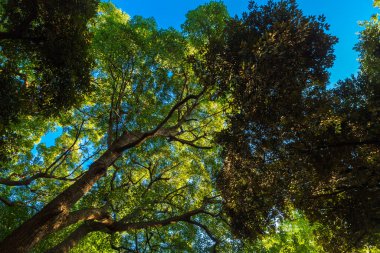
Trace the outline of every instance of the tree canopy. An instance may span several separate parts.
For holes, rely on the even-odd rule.
[[[20,0],[1,0],[0,5],[0,98],[2,102],[0,106],[0,161],[8,158],[17,147],[16,142],[25,137],[13,129],[12,125],[22,121],[25,116],[37,116],[46,117],[59,114],[60,110],[68,109],[79,102],[85,93],[90,90],[90,84],[92,65],[92,58],[89,53],[89,49],[91,36],[88,30],[88,21],[95,16],[98,1],[62,1],[52,0],[44,1],[34,0],[30,1]]]
[[[272,1],[260,6],[251,1],[248,12],[239,17],[231,18],[222,2],[210,2],[189,12],[181,30],[159,28],[153,18],[131,17],[111,4],[94,1],[1,1],[0,50],[1,98],[8,102],[2,105],[0,117],[3,144],[0,161],[0,252],[345,252],[378,249],[380,229],[379,120],[380,29],[377,16],[364,23],[357,49],[360,53],[361,73],[341,81],[332,88],[327,88],[329,72],[334,60],[333,45],[338,41],[328,30],[324,17],[305,16],[293,0]],[[57,133],[53,145],[44,141],[53,131]]]
[[[225,164],[219,178],[219,187],[226,202],[225,209],[232,218],[232,226],[237,234],[246,237],[255,238],[266,233],[268,227],[274,227],[275,217],[286,217],[295,208],[303,211],[310,220],[322,223],[327,230],[321,232],[325,249],[334,252],[343,252],[364,243],[379,241],[379,187],[380,177],[377,159],[379,150],[378,125],[378,81],[376,68],[378,59],[375,52],[379,43],[378,26],[375,20],[365,23],[366,28],[362,33],[358,48],[362,55],[362,68],[358,76],[341,81],[332,89],[326,89],[327,73],[326,68],[331,66],[333,58],[332,49],[335,38],[325,33],[328,28],[323,18],[304,17],[293,1],[281,1],[277,3],[269,1],[267,5],[259,7],[253,4],[249,13],[229,23],[223,52],[212,52],[221,63],[219,83],[230,90],[232,97],[232,107],[235,112],[228,120],[228,128],[222,131],[218,141],[224,146]],[[225,73],[231,76],[228,80]]]

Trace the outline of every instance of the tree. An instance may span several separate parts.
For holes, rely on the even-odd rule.
[[[326,33],[327,26],[322,18],[305,17],[293,1],[282,1],[259,7],[251,3],[251,12],[240,19],[231,19],[222,3],[212,2],[189,12],[181,31],[157,28],[154,20],[128,16],[110,3],[100,3],[96,17],[88,25],[85,35],[93,34],[88,50],[95,62],[91,67],[92,92],[83,95],[79,103],[69,109],[54,109],[53,117],[47,118],[34,115],[18,115],[19,121],[9,126],[17,133],[32,133],[29,138],[16,139],[20,149],[1,163],[0,176],[0,240],[0,252],[227,252],[278,251],[279,247],[312,251],[321,250],[314,241],[304,241],[315,232],[321,241],[331,243],[332,235],[342,235],[343,242],[349,235],[363,243],[374,239],[376,206],[364,204],[377,196],[377,174],[366,174],[361,171],[376,172],[377,147],[374,139],[362,139],[373,128],[367,125],[377,122],[372,113],[365,113],[373,96],[365,75],[345,81],[336,90],[326,90],[327,69],[333,62],[332,46],[337,39]],[[62,133],[51,147],[40,139],[55,128],[60,128]],[[269,235],[273,231],[278,234],[262,237],[260,241],[247,241],[234,236],[254,238],[261,234]],[[346,225],[358,217],[363,221],[356,230]],[[347,177],[334,181],[348,167]],[[321,222],[324,226],[310,225],[308,220]],[[360,239],[358,231],[370,232]],[[356,216],[349,216],[352,210],[358,211]],[[366,187],[359,187],[361,182],[369,183]],[[298,217],[296,221],[283,219]]]
[[[61,110],[66,110],[79,103],[84,94],[91,89],[90,81],[91,77],[92,60],[89,54],[89,48],[91,36],[88,30],[88,21],[95,16],[98,0],[82,1],[62,1],[52,0],[46,1],[34,0],[30,1],[22,0],[1,0],[0,5],[0,80],[1,87],[0,94],[1,103],[0,108],[0,161],[8,158],[16,153],[17,147],[15,143],[28,136],[20,136],[13,125],[21,121],[23,117],[39,115],[43,117],[58,115]]]
[[[218,46],[211,50],[210,58],[217,62],[220,87],[228,89],[233,112],[228,120],[228,127],[219,137],[219,142],[223,145],[225,161],[223,170],[219,177],[219,188],[226,203],[225,210],[232,219],[232,226],[236,234],[242,237],[255,238],[262,236],[275,225],[277,219],[288,216],[294,209],[302,210],[311,221],[322,223],[326,229],[318,231],[325,250],[331,252],[341,252],[359,248],[365,244],[378,245],[379,227],[379,186],[380,178],[377,160],[379,151],[377,101],[377,79],[370,76],[379,74],[372,64],[363,65],[363,72],[358,76],[339,82],[336,88],[327,91],[326,84],[328,74],[326,69],[332,65],[332,46],[337,39],[325,33],[328,28],[323,18],[304,17],[294,1],[269,2],[261,7],[251,4],[251,12],[229,23],[226,30],[225,46]],[[371,25],[362,34],[362,41],[358,48],[376,48],[378,41],[378,26]],[[378,61],[371,52],[362,49],[363,62]],[[370,75],[366,68],[373,69]]]
[[[211,132],[222,128],[221,104],[210,99],[212,88],[201,83],[194,73],[192,63],[201,56],[187,37],[173,29],[159,30],[152,19],[130,18],[110,4],[101,4],[99,14],[90,29],[93,34],[92,51],[96,58],[96,64],[93,70],[96,86],[91,96],[87,96],[80,108],[61,113],[54,123],[63,129],[63,134],[56,139],[56,146],[48,147],[43,143],[38,144],[35,151],[19,154],[14,163],[5,164],[0,182],[8,196],[2,196],[2,202],[8,206],[3,212],[2,217],[7,216],[19,207],[23,207],[15,218],[27,220],[14,230],[16,221],[12,221],[12,227],[5,226],[0,247],[0,252],[25,252],[33,249],[39,251],[66,252],[80,243],[85,236],[89,235],[85,249],[98,244],[98,250],[104,252],[114,249],[136,251],[142,248],[151,251],[166,248],[180,251],[189,250],[194,246],[187,241],[199,241],[200,250],[224,245],[214,234],[224,234],[222,220],[211,220],[207,217],[219,217],[220,199],[215,192],[210,177],[220,160],[215,158],[216,147],[212,146]],[[218,223],[221,230],[211,231],[210,224],[215,228]],[[33,131],[33,124],[28,124],[29,131]],[[26,211],[23,203],[30,203]],[[103,235],[92,236],[96,232]]]
[[[1,120],[3,125],[20,111],[27,114],[31,114],[31,110],[38,113],[56,114],[58,110],[69,107],[77,102],[80,94],[88,90],[89,85],[91,62],[88,53],[90,35],[87,28],[88,20],[95,16],[98,1],[43,1],[35,0],[31,1],[18,0],[14,1],[1,1],[1,23],[0,32],[1,54],[1,76],[3,85],[7,85],[7,89],[2,89],[2,101],[9,100],[13,108],[1,108]],[[36,105],[35,110],[29,106]]]

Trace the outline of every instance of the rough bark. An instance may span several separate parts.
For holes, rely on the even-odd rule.
[[[0,252],[15,253],[22,253],[30,251],[35,245],[48,235],[63,227],[63,224],[67,223],[69,216],[71,207],[86,194],[99,179],[106,174],[108,168],[121,156],[122,152],[139,145],[148,139],[157,136],[166,136],[173,135],[174,131],[179,127],[177,126],[169,128],[163,128],[172,116],[183,104],[192,99],[198,99],[204,93],[204,89],[199,95],[190,95],[185,98],[174,105],[167,115],[153,130],[143,133],[136,133],[124,132],[120,137],[116,139],[106,152],[90,165],[89,170],[80,178],[49,203],[39,212],[25,222],[4,239],[0,244]]]
[[[118,150],[126,145],[130,145],[132,143],[140,144],[140,142],[136,142],[142,135],[133,135],[129,133],[125,133],[98,159],[93,163],[85,174],[60,194],[48,204],[39,212],[15,230],[0,243],[0,252],[18,253],[19,252],[27,252],[41,240],[48,235],[62,227],[62,224],[66,223],[69,216],[70,208],[82,197],[89,191],[96,182],[100,178],[106,173],[108,167],[114,163],[121,154]]]

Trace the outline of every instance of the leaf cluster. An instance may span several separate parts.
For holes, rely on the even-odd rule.
[[[334,58],[332,47],[337,40],[327,33],[328,27],[323,18],[305,17],[293,1],[269,2],[261,7],[251,2],[251,10],[241,18],[232,20],[227,26],[224,44],[210,49],[211,59],[216,59],[218,84],[230,97],[232,111],[228,123],[228,128],[219,135],[219,142],[224,148],[224,167],[218,178],[219,187],[225,200],[225,210],[231,218],[232,227],[237,235],[250,238],[257,238],[274,229],[276,220],[289,216],[293,208],[303,211],[310,220],[322,223],[326,229],[319,230],[320,240],[327,251],[336,252],[358,248],[367,243],[377,245],[376,241],[378,237],[379,177],[377,161],[379,149],[376,104],[376,81],[369,78],[371,74],[364,69],[360,75],[338,83],[335,89],[326,89],[329,68]],[[373,33],[377,28],[372,27],[363,33],[361,47],[377,40]],[[372,53],[363,50],[363,59],[372,59]]]

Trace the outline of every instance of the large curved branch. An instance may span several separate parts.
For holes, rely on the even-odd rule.
[[[100,231],[106,232],[111,234],[117,232],[121,232],[131,230],[142,229],[150,227],[158,227],[167,226],[182,221],[189,222],[191,217],[204,212],[204,208],[198,208],[200,209],[195,209],[181,215],[171,217],[166,219],[141,222],[135,222],[129,223],[124,220],[123,219],[117,222],[112,223],[106,222],[95,222],[97,221],[86,222],[80,226],[73,232],[62,242],[46,252],[47,253],[67,253],[74,247],[86,236],[91,232]]]
[[[45,252],[48,253],[67,253],[73,248],[86,236],[90,233],[93,232],[97,231],[101,231],[106,228],[100,223],[95,223],[90,225],[87,223],[85,223],[81,225],[73,232],[63,241],[54,247],[47,251]]]
[[[87,208],[89,209],[84,209],[76,211],[70,213],[64,223],[61,224],[60,228],[63,228],[77,223],[81,221],[96,220],[102,220],[103,223],[107,223],[110,219],[110,215],[107,213],[105,209],[99,208]]]
[[[139,145],[148,139],[155,136],[167,136],[177,129],[170,128],[163,128],[170,119],[176,110],[190,100],[199,98],[205,90],[197,95],[190,95],[185,98],[174,105],[167,115],[153,130],[143,133],[135,133],[125,132],[118,138],[111,145],[95,162],[90,165],[89,170],[48,204],[40,211],[5,238],[0,244],[0,252],[11,252],[18,253],[30,251],[36,244],[48,235],[55,231],[68,219],[70,208],[89,191],[98,180],[106,174],[108,167],[112,165],[122,154],[122,152]]]

